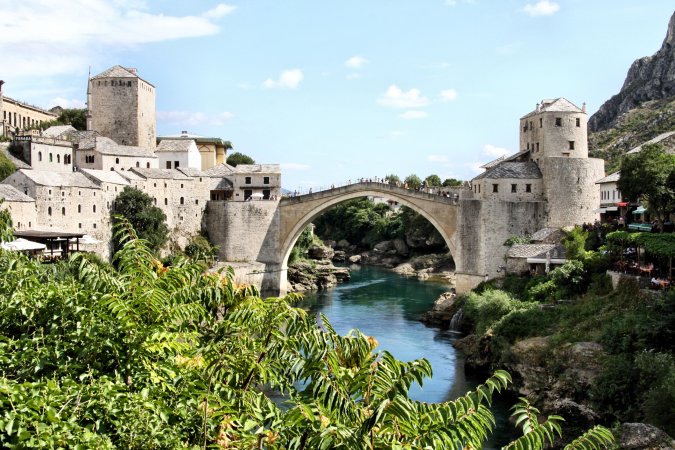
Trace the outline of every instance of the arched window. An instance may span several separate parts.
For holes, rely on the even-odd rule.
[[[140,166],[140,162],[137,161],[136,163],[136,167],[139,168]]]
[[[53,215],[52,214],[52,208],[50,207],[48,207],[48,211],[47,211],[49,216]]]
[[[57,163],[58,163],[62,162],[60,160],[60,154],[57,154]]]
[[[150,168],[150,164],[148,161],[146,164],[146,168]]]
[[[42,161],[42,153],[40,152],[38,152],[38,161]]]

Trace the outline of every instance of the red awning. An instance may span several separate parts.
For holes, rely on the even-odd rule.
[[[619,202],[618,201],[617,206],[621,207],[625,207],[628,206],[629,202]]]

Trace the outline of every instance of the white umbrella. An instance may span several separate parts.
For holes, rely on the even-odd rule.
[[[0,245],[3,249],[13,251],[20,251],[43,250],[46,248],[46,245],[32,241],[27,240],[22,238],[19,238],[14,241],[8,242],[2,242]]]
[[[95,238],[89,235],[86,234],[79,238],[79,244],[82,245],[87,245],[91,244],[92,245],[101,243],[102,241]],[[69,243],[76,243],[78,242],[78,238],[71,238]]]

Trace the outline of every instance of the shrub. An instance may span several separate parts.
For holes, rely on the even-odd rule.
[[[558,316],[558,311],[550,308],[546,309],[542,309],[534,304],[530,304],[526,308],[514,310],[503,316],[493,325],[494,334],[510,343],[513,343],[520,339],[536,336],[548,335],[552,326],[556,323]]]
[[[482,335],[500,319],[511,312],[518,310],[532,308],[534,304],[513,299],[508,293],[498,290],[487,290],[481,294],[471,293],[466,297],[464,305],[464,316],[475,325],[475,332]]]

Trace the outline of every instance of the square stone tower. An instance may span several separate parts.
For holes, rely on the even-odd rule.
[[[117,65],[89,79],[87,95],[87,130],[96,131],[122,145],[135,146],[154,149],[156,145],[156,136],[155,87],[137,75],[136,69]]]

